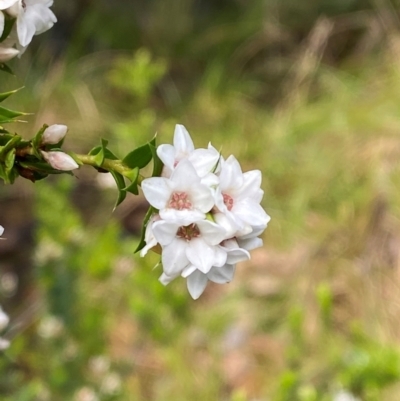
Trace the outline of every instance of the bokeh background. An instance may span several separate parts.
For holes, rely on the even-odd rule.
[[[21,59],[11,63],[17,77],[2,75],[1,90],[25,87],[5,105],[33,113],[27,123],[9,127],[30,137],[45,123],[65,123],[70,129],[65,146],[74,152],[86,152],[106,137],[116,153],[121,155],[152,138],[157,131],[160,143],[170,143],[175,123],[185,124],[198,147],[205,147],[210,140],[224,155],[235,154],[244,170],[259,169],[263,172],[264,206],[272,219],[263,237],[265,246],[253,252],[251,261],[239,265],[235,279],[229,286],[210,285],[198,302],[189,298],[183,278],[163,288],[157,280],[160,273],[155,253],[143,259],[134,254],[146,201],[132,196],[112,214],[116,191],[105,176],[86,167],[74,177],[58,177],[33,184],[20,178],[14,186],[0,188],[0,223],[6,227],[6,241],[0,241],[0,303],[12,319],[5,336],[13,341],[10,349],[0,355],[0,399],[6,401],[392,401],[400,400],[400,9],[398,0],[134,0],[56,0],[53,8],[59,20],[52,30],[36,38]]]

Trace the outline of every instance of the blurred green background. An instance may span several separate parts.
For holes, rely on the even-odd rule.
[[[131,197],[112,214],[115,191],[105,176],[85,168],[74,177],[61,177],[34,184],[20,179],[13,187],[0,187],[0,222],[6,229],[7,241],[0,241],[0,303],[12,319],[6,334],[13,346],[0,356],[0,397],[2,401],[392,401],[400,400],[400,2],[387,0],[307,0],[145,0],[129,1],[57,0],[53,8],[59,20],[52,30],[36,38],[22,58],[11,63],[18,77],[2,76],[2,91],[24,86],[6,105],[34,113],[27,124],[9,126],[29,137],[44,123],[66,123],[70,128],[65,146],[76,152],[86,152],[105,137],[115,152],[120,155],[158,134],[160,143],[170,143],[175,123],[185,124],[198,147],[205,147],[209,141],[226,156],[233,153],[241,162],[243,170],[262,169],[264,195],[263,205],[272,218],[263,238],[266,246],[253,252],[251,261],[238,265],[235,281],[226,286],[210,285],[198,302],[189,298],[183,278],[164,288],[157,280],[160,273],[155,253],[141,260],[134,252],[146,203],[142,198]]]

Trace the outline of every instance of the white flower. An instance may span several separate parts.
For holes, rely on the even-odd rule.
[[[173,172],[170,178],[154,177],[143,180],[142,185],[142,189],[145,197],[152,206],[159,210],[161,219],[174,222],[181,226],[185,226],[205,218],[205,214],[211,210],[214,204],[213,196],[210,190],[206,185],[202,184],[200,179],[191,163],[187,160],[182,160]]]
[[[48,144],[50,145],[59,143],[65,136],[69,128],[65,125],[59,124],[54,124],[45,129],[43,133],[42,140],[42,144]]]
[[[220,157],[219,152],[209,144],[208,149],[195,149],[193,142],[188,132],[184,126],[177,124],[175,128],[173,143],[173,145],[166,144],[160,145],[157,149],[157,154],[163,163],[164,167],[162,175],[166,177],[170,176],[181,160],[188,159],[194,167],[197,173],[201,178],[213,171],[217,164]]]
[[[53,12],[48,8],[53,5],[53,0],[19,0],[13,3],[6,11],[11,15],[16,18],[16,26],[19,43],[22,47],[28,46],[34,36],[43,33],[52,27],[57,21],[57,19]]]
[[[187,278],[187,288],[193,299],[198,299],[205,289],[208,281],[214,282],[218,284],[225,284],[232,281],[234,275],[236,263],[250,259],[250,254],[244,249],[240,249],[238,242],[234,239],[230,239],[222,242],[220,246],[227,254],[226,264],[222,266],[213,266],[208,273],[204,273],[197,269],[193,268],[195,266],[187,266],[182,273],[182,277]]]
[[[9,322],[9,318],[7,314],[3,311],[1,307],[0,308],[0,331],[3,331],[7,326]],[[10,343],[9,341],[1,337],[0,338],[0,351],[7,349],[9,347]]]
[[[227,257],[227,252],[219,245],[225,237],[225,231],[221,227],[214,223],[207,220],[203,220],[187,226],[180,226],[174,222],[158,221],[153,224],[153,234],[162,247],[162,256],[163,274],[160,279],[163,284],[167,284],[182,273],[185,268],[189,268],[198,269],[206,275],[213,266],[221,267],[226,263]]]
[[[230,156],[226,161],[222,161],[221,169],[219,175],[220,182],[215,193],[215,202],[217,210],[214,216],[216,222],[220,224],[227,230],[228,236],[246,235],[252,232],[252,226],[266,226],[270,218],[259,204],[263,196],[263,192],[260,187],[261,183],[261,171],[255,170],[243,173],[239,164],[234,156]]]
[[[42,151],[41,152],[45,160],[49,163],[51,167],[57,170],[66,171],[70,171],[79,168],[79,166],[73,158],[67,154],[63,152],[59,151],[52,151],[48,152]]]

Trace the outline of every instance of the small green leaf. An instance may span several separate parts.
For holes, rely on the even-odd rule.
[[[140,169],[144,167],[148,164],[149,164],[152,158],[152,153],[149,145],[148,143],[138,148],[127,154],[123,160],[122,160],[124,164],[131,168],[135,168],[137,167]]]
[[[161,173],[164,165],[163,164],[161,160],[158,156],[157,154],[156,147],[152,144],[150,142],[149,146],[152,153],[153,161],[153,170],[152,175],[153,177],[157,177],[161,176]]]
[[[6,39],[7,39],[11,31],[16,20],[15,18],[11,18],[7,16],[5,19],[4,23],[4,27],[3,32],[0,38],[0,42],[2,42]]]
[[[42,139],[44,131],[47,129],[48,125],[44,124],[42,128],[37,132],[35,136],[32,140],[32,146],[36,156],[39,158],[43,157],[42,156],[39,150],[42,144]]]
[[[115,171],[110,172],[114,179],[117,185],[118,191],[118,197],[114,206],[113,212],[116,208],[116,207],[122,203],[126,197],[126,189],[125,191],[126,184],[123,176]]]
[[[20,143],[22,139],[20,136],[16,135],[15,135],[10,139],[9,139],[7,143],[3,146],[0,146],[0,159],[8,158],[7,157],[8,153],[12,150]]]
[[[134,252],[135,253],[139,252],[146,244],[145,239],[145,234],[147,225],[149,221],[152,216],[157,210],[151,206],[150,207],[147,212],[144,219],[142,228],[140,240],[138,245]]]
[[[30,114],[28,113],[26,113],[12,110],[2,107],[0,107],[0,123],[6,122],[10,120],[14,119],[17,117],[28,115]]]
[[[2,71],[10,74],[14,76],[15,76],[14,72],[13,71],[8,65],[4,63],[0,63],[0,71]]]
[[[18,175],[15,171],[14,168],[15,158],[16,152],[15,148],[12,148],[7,154],[5,160],[5,168],[6,178],[7,178],[6,182],[12,184]]]
[[[131,179],[131,184],[124,188],[125,191],[138,195],[139,193],[138,186],[137,181],[138,183],[139,172],[139,168],[137,167],[124,174],[130,181]]]
[[[8,92],[0,93],[0,102],[4,101],[6,99],[10,96],[16,93],[23,88],[18,88],[20,89],[13,90]]]

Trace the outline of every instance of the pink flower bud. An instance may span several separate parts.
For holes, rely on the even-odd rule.
[[[42,137],[42,144],[47,144],[51,145],[59,143],[65,136],[69,128],[65,125],[59,124],[54,124],[45,129],[45,130]]]
[[[64,171],[68,171],[73,170],[79,168],[79,166],[72,157],[65,153],[60,151],[52,151],[48,152],[42,151],[41,152],[44,158],[50,165],[53,169]]]

